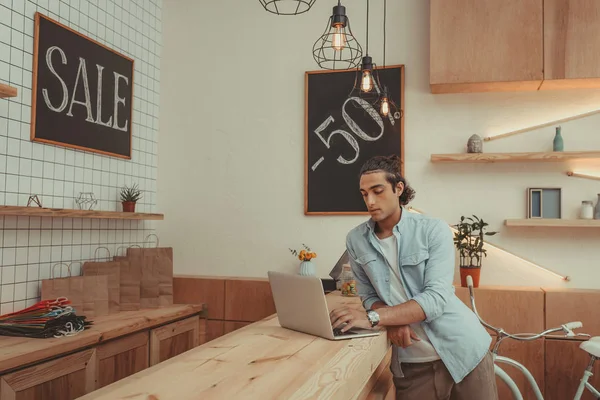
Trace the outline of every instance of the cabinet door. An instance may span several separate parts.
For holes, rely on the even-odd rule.
[[[150,365],[154,365],[159,363],[198,346],[199,340],[199,324],[200,318],[196,316],[179,321],[151,330],[150,335]]]
[[[141,332],[105,343],[99,346],[97,356],[99,368],[98,377],[98,388],[106,386],[112,383],[143,370],[149,366],[149,332]]]
[[[588,87],[600,87],[600,2],[596,0],[544,0],[544,82],[541,89],[575,88]]]
[[[538,90],[543,77],[543,0],[430,0],[430,83],[432,93],[522,90]]]
[[[95,390],[97,377],[96,349],[89,349],[51,361],[29,367],[0,377],[0,399],[5,400],[68,400],[75,399]]]

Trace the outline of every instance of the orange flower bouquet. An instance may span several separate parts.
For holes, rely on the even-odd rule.
[[[299,274],[309,276],[315,275],[315,269],[312,259],[317,257],[316,252],[313,252],[309,247],[302,243],[302,250],[298,251],[294,249],[289,249],[291,253],[295,256],[301,261]]]

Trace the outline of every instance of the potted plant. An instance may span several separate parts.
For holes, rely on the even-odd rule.
[[[487,251],[483,248],[484,244],[484,236],[493,236],[499,232],[486,232],[486,228],[489,224],[474,215],[470,217],[461,216],[460,222],[454,226],[457,230],[454,235],[454,243],[459,252],[461,283],[461,287],[467,287],[466,276],[471,275],[474,287],[479,287],[479,282],[481,265],[483,257],[487,257]]]
[[[315,276],[316,270],[314,263],[310,260],[317,257],[316,253],[311,251],[309,247],[302,243],[302,250],[298,251],[293,249],[289,249],[291,253],[295,256],[301,261],[299,269],[299,274],[306,276]]]
[[[131,187],[126,186],[121,189],[120,196],[124,212],[135,212],[135,207],[136,203],[141,197],[141,190],[138,189],[138,185],[136,184]]]

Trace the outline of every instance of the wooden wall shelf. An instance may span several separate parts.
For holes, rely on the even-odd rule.
[[[431,154],[431,162],[436,163],[501,163],[512,162],[561,162],[569,160],[600,159],[600,151],[572,151],[568,152],[530,152],[508,153],[467,153],[445,154]]]
[[[556,219],[532,218],[530,219],[509,219],[505,220],[505,225],[511,227],[548,227],[557,228],[561,227],[566,228],[600,228],[600,220],[574,219]]]
[[[16,97],[18,93],[16,88],[0,83],[0,98]]]
[[[88,210],[66,209],[32,207],[12,206],[0,206],[0,215],[11,216],[47,217],[78,218],[105,219],[138,220],[164,220],[164,214],[142,213],[121,212],[113,211],[102,211]]]

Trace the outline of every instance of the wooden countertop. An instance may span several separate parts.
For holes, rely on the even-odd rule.
[[[74,336],[68,337],[43,339],[19,337],[0,336],[0,373],[16,368],[71,352],[131,333],[146,329],[201,312],[204,305],[189,305],[175,305],[163,307],[156,309],[146,309],[135,311],[125,311],[92,319],[93,325],[88,329]]]
[[[387,353],[389,346],[385,330],[380,336],[338,341],[332,341],[286,329],[280,327],[276,315],[268,317],[110,385],[83,396],[81,400],[116,400],[120,399],[135,400],[159,399],[163,400],[210,399],[298,399],[315,398],[348,400],[358,398]],[[342,304],[362,309],[359,298],[343,298],[337,292],[326,296],[330,308]]]

